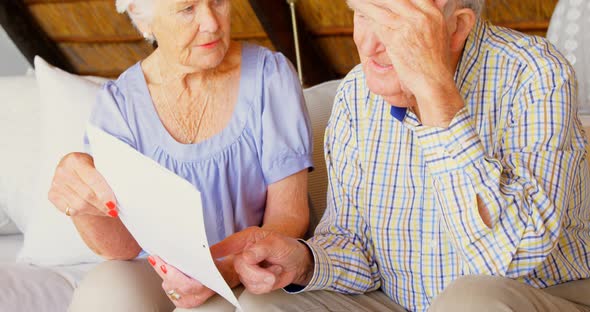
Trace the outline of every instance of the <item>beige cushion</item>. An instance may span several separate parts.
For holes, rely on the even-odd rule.
[[[309,176],[308,188],[311,201],[311,214],[310,231],[313,231],[322,216],[326,206],[326,199],[328,182],[323,150],[324,134],[331,113],[336,91],[341,81],[336,80],[323,83],[308,89],[304,90],[304,94],[312,125],[313,139],[313,159],[315,170]]]

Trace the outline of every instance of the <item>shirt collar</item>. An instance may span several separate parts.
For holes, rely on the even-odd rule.
[[[391,107],[390,114],[396,119],[401,122],[402,122],[406,115],[407,109],[407,108],[392,106]]]
[[[479,70],[481,65],[480,56],[482,45],[486,38],[489,28],[489,23],[479,18],[478,18],[476,23],[469,35],[466,41],[465,46],[454,77],[456,84],[462,95],[466,95],[472,87],[476,81],[479,74]]]

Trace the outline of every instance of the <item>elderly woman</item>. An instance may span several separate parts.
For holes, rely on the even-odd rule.
[[[107,83],[100,94],[90,122],[192,183],[202,194],[206,232],[211,246],[233,233],[251,226],[257,226],[293,237],[300,237],[306,232],[308,224],[307,172],[311,167],[311,136],[308,118],[297,76],[287,59],[282,55],[257,46],[230,41],[230,0],[179,1],[175,0],[117,0],[117,6],[120,12],[126,11],[146,39],[157,41],[158,47],[150,56],[130,68],[115,81]],[[221,310],[232,308],[220,296],[156,257],[150,255],[147,261],[139,257],[142,249],[120,220],[115,196],[104,179],[93,165],[93,158],[89,154],[75,153],[64,157],[57,168],[49,197],[56,207],[71,218],[87,245],[98,254],[109,260],[134,260],[130,261],[107,261],[90,272],[75,293],[70,311],[170,311],[175,307]],[[235,290],[240,283],[231,258],[226,258],[216,263],[225,280]],[[191,247],[191,239],[177,238],[169,241]]]

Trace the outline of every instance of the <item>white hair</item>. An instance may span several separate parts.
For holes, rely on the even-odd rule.
[[[127,13],[133,23],[137,27],[139,21],[145,24],[150,24],[154,16],[155,10],[154,11],[155,0],[116,0],[116,8],[119,13]],[[149,37],[143,34],[149,42],[154,40],[152,33]],[[133,12],[129,10],[131,5],[135,6],[134,7]]]
[[[479,15],[483,12],[485,1],[486,0],[456,0],[458,7],[464,8],[468,8],[472,9],[475,13]]]

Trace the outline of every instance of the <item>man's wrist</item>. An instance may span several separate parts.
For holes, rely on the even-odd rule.
[[[420,120],[423,125],[443,128],[447,128],[456,115],[464,106],[464,100],[453,82],[452,84],[442,85],[433,85],[421,95],[416,96],[417,103],[420,114]]]
[[[315,267],[314,260],[312,252],[307,244],[304,243],[300,241],[301,259],[302,259],[300,267],[301,272],[298,272],[297,276],[293,283],[294,284],[302,286],[307,286],[310,282],[313,276],[314,271]]]

